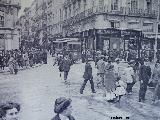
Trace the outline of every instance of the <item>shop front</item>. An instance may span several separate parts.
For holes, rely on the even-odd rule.
[[[154,49],[155,39],[153,38],[148,38],[146,37],[142,39],[141,43],[142,47],[141,54],[141,58],[148,59],[151,61],[154,59]]]
[[[121,33],[123,39],[124,45],[124,52],[125,56],[124,54],[125,58],[124,59],[128,61],[132,60],[136,58],[140,58],[141,57],[140,52],[141,46],[141,42],[143,38],[142,31],[133,30],[129,29],[125,30],[122,30]]]
[[[81,40],[81,48],[83,56],[87,57],[87,59],[93,60],[95,56],[95,54],[94,54],[96,50],[96,40],[95,31],[97,30],[93,29],[91,29],[81,32],[81,37],[82,35]]]
[[[119,57],[119,54],[122,49],[123,51],[123,42],[121,38],[121,30],[116,29],[112,28],[108,28],[106,29],[101,29],[97,30],[97,49],[103,51],[103,53],[105,53],[113,60],[115,60],[115,58]]]

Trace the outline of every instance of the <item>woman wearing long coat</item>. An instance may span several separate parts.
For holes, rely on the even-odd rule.
[[[11,56],[8,62],[9,69],[11,74],[15,73],[14,72],[14,60],[13,56]]]
[[[109,64],[107,64],[105,69],[104,80],[105,90],[109,93],[114,92],[116,88],[116,78],[113,68],[115,67],[113,65]]]

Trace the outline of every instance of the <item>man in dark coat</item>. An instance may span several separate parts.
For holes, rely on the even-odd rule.
[[[71,62],[68,57],[69,56],[65,56],[63,62],[62,60],[64,74],[64,81],[67,82],[67,80],[68,74],[70,70]]]
[[[149,80],[151,77],[151,69],[149,65],[148,66],[148,62],[142,62],[140,67],[139,74],[140,87],[139,94],[139,102],[141,102],[145,100],[145,95],[146,93]]]
[[[85,67],[85,71],[83,77],[84,77],[84,81],[80,90],[80,93],[83,94],[83,91],[88,80],[89,81],[90,81],[92,92],[93,93],[95,93],[94,85],[92,73],[92,68],[89,62],[87,60]]]

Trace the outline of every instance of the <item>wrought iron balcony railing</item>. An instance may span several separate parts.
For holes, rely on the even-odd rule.
[[[63,26],[65,26],[70,25],[82,20],[83,19],[84,19],[97,14],[114,14],[116,15],[131,16],[143,17],[156,18],[157,16],[157,11],[146,10],[140,9],[131,9],[126,7],[122,7],[118,10],[111,10],[109,6],[95,6],[97,7],[93,7],[82,12],[76,15],[65,20],[64,19]]]

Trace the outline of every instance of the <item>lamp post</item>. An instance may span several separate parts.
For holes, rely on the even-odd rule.
[[[156,23],[156,28],[155,41],[154,52],[155,50],[154,55],[154,61],[155,63],[157,59],[156,55],[157,51],[157,47],[158,35],[158,27],[159,23],[160,11],[159,9],[160,5],[159,6],[160,2],[159,0],[158,1],[158,13]]]

